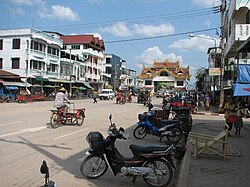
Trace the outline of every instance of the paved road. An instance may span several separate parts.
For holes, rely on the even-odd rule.
[[[48,124],[50,115],[49,109],[52,109],[53,102],[37,102],[24,104],[12,103],[2,103],[0,107],[0,178],[1,176],[0,186],[31,187],[44,185],[44,179],[39,170],[43,160],[46,160],[49,166],[51,179],[56,182],[59,187],[65,187],[72,186],[76,187],[89,186],[130,186],[132,180],[121,176],[115,177],[109,172],[99,179],[95,180],[87,180],[82,177],[79,170],[80,163],[83,159],[84,153],[89,147],[85,139],[88,132],[92,130],[96,130],[101,131],[105,136],[109,122],[108,118],[109,114],[113,114],[113,120],[117,125],[125,128],[130,134],[129,139],[125,142],[119,141],[118,145],[122,153],[126,156],[131,156],[128,146],[131,142],[143,144],[148,144],[148,142],[158,143],[158,137],[149,137],[144,140],[136,141],[132,136],[131,132],[135,126],[134,125],[137,121],[137,114],[146,111],[146,108],[136,102],[119,105],[115,104],[115,101],[100,101],[96,104],[93,104],[91,99],[75,101],[76,108],[82,107],[86,107],[86,117],[83,126],[65,126],[55,129],[50,128]],[[136,180],[136,186],[146,186],[142,179]],[[160,103],[160,98],[154,101]]]
[[[132,132],[135,127],[134,125],[137,121],[137,114],[146,111],[146,108],[136,102],[119,105],[115,104],[115,101],[100,101],[96,104],[93,104],[91,99],[83,100],[75,101],[76,108],[86,107],[86,117],[83,126],[65,126],[53,129],[48,125],[50,113],[49,111],[52,107],[53,102],[38,102],[25,104],[11,103],[2,103],[0,107],[0,178],[1,176],[0,186],[17,187],[38,187],[44,184],[44,179],[39,170],[43,160],[47,161],[50,171],[51,180],[55,181],[59,187],[66,187],[71,186],[78,187],[99,186],[97,187],[107,186],[111,187],[124,186],[132,186],[132,179],[119,175],[114,177],[109,170],[105,175],[98,179],[94,180],[87,180],[81,176],[79,169],[80,164],[84,157],[84,152],[88,149],[88,145],[85,139],[88,132],[92,130],[97,130],[101,132],[105,135],[109,124],[108,115],[113,114],[113,120],[117,125],[125,128],[126,132],[130,133],[129,137],[127,141],[118,141],[117,145],[121,152],[126,156],[132,155],[128,148],[131,143],[146,144],[159,144],[159,138],[148,135],[144,140],[134,140]],[[195,124],[199,120],[204,120],[208,123],[213,123],[213,119],[224,120],[221,116],[216,117],[206,116],[193,116]],[[137,179],[135,186],[141,187],[146,185],[142,179]],[[162,99],[158,99],[154,98],[153,103],[155,107],[160,106]],[[174,181],[170,187],[176,186],[176,181]],[[178,177],[178,173],[174,176]]]

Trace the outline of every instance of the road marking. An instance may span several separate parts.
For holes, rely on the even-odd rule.
[[[0,126],[12,125],[13,124],[19,124],[23,122],[21,121],[15,121],[17,122],[13,122],[0,124]]]
[[[74,134],[88,130],[88,128],[84,129],[70,133],[57,137],[52,140],[55,140],[60,139]]]
[[[27,132],[36,132],[41,130],[47,128],[46,126],[42,126],[38,127],[32,128],[23,129],[19,131],[6,134],[0,135],[0,138],[9,136],[22,133]]]

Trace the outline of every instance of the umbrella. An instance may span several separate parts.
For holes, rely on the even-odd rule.
[[[78,87],[79,90],[86,90],[86,88],[82,87]]]
[[[38,84],[34,84],[34,85],[31,86],[33,87],[42,87],[42,86]]]
[[[43,85],[43,87],[50,88],[54,88],[54,86],[52,85]]]

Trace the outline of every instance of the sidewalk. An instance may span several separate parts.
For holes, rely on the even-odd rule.
[[[188,143],[186,146],[187,150],[181,164],[179,172],[179,178],[177,183],[177,187],[237,187],[239,186],[244,187],[249,186],[250,156],[250,119],[243,119],[245,125],[242,129],[241,137],[240,137],[234,135],[235,130],[233,129],[231,133],[233,135],[229,139],[228,150],[228,154],[229,158],[225,161],[223,161],[223,158],[217,155],[209,154],[200,154],[196,160],[193,156],[192,151],[194,150],[194,146]],[[224,118],[220,117],[213,118],[214,124],[210,119],[209,115],[215,115],[214,110],[216,108],[211,108],[208,112],[201,109],[199,115],[206,115],[205,119],[198,120],[194,120],[193,128],[192,131],[206,134],[215,135],[219,134],[223,129],[224,122]]]

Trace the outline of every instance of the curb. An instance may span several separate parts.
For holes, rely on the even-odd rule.
[[[191,150],[192,149],[190,144],[188,143],[187,142],[186,148],[186,152],[181,162],[179,173],[179,174],[176,187],[188,187],[189,178],[189,174],[191,165],[191,159],[192,155]]]
[[[199,112],[197,113],[192,115],[206,115],[219,116],[224,116],[224,114],[214,113],[213,113]]]

